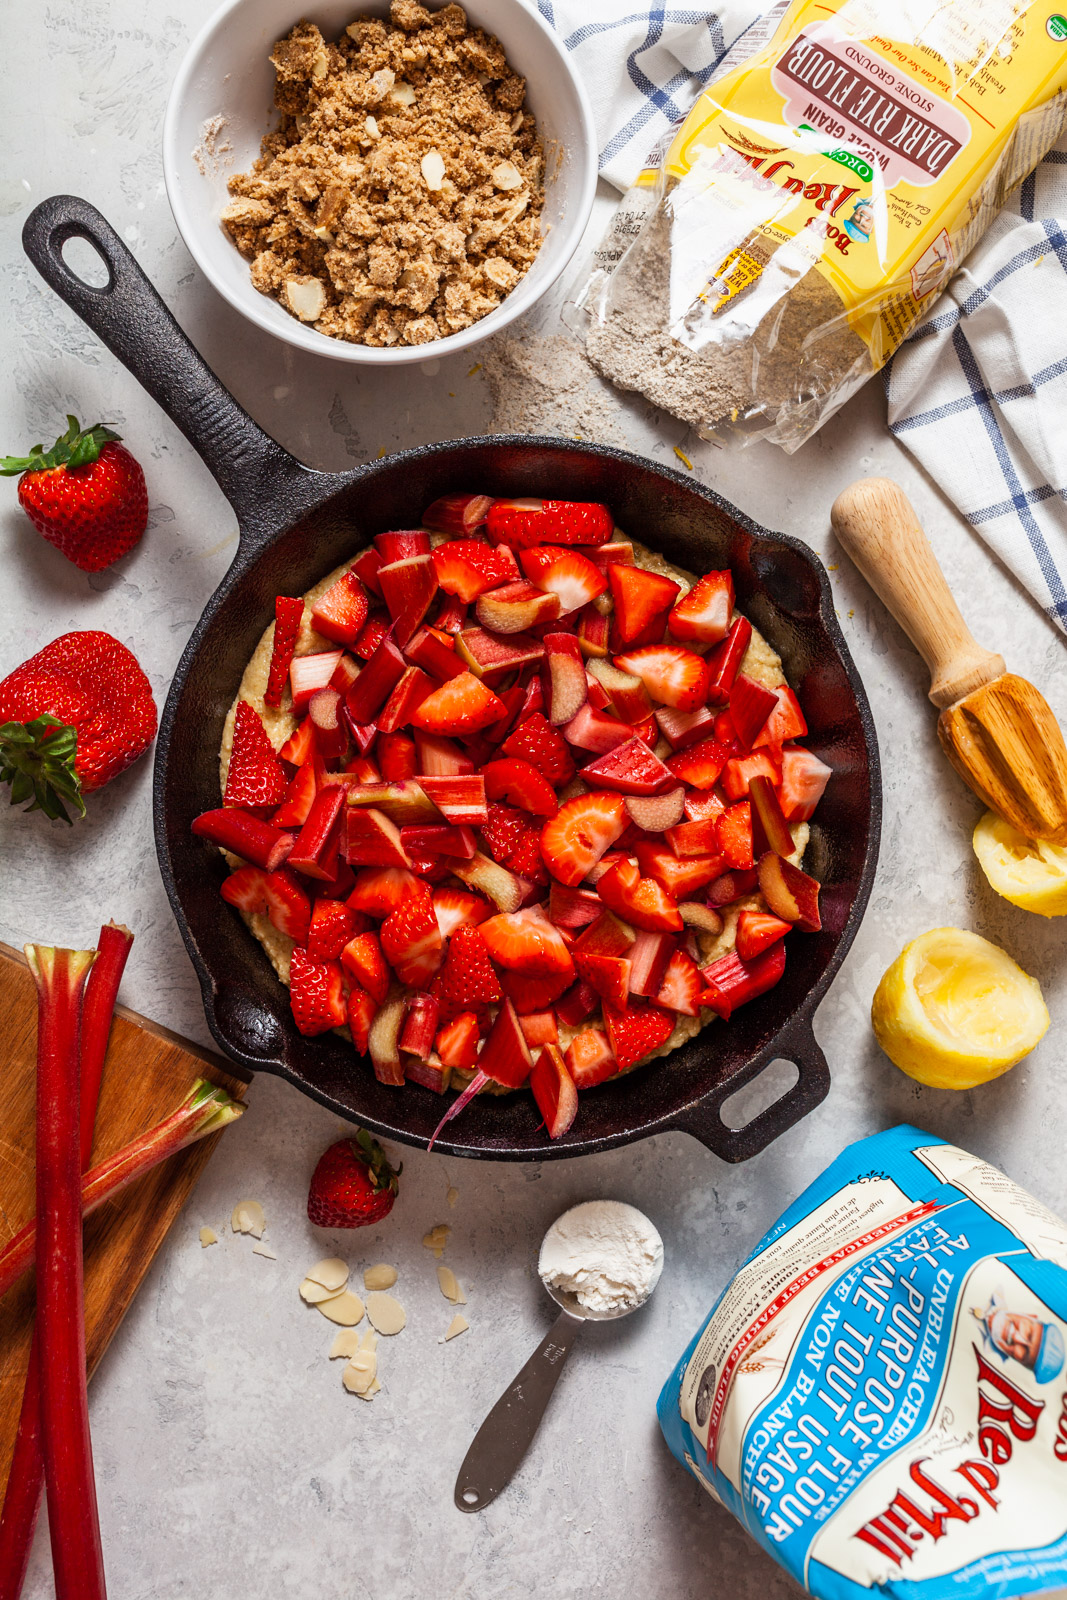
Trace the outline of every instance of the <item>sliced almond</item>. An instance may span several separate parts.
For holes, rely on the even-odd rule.
[[[444,1336],[446,1342],[454,1338],[463,1332],[469,1330],[469,1324],[461,1313],[457,1313],[452,1320]]]
[[[334,242],[334,235],[325,226],[319,226],[314,228],[313,232],[315,238],[321,242],[331,246]]]
[[[442,1294],[453,1304],[467,1304],[466,1299],[452,1269],[444,1265],[438,1265],[436,1270],[439,1284]]]
[[[451,1232],[450,1226],[446,1224],[437,1224],[423,1238],[422,1245],[436,1254],[443,1252],[446,1246]]]
[[[277,1260],[276,1254],[271,1250],[267,1244],[259,1242],[253,1246],[253,1253],[270,1260]]]
[[[266,1218],[262,1207],[256,1200],[243,1200],[235,1206],[231,1216],[231,1227],[233,1232],[252,1235],[257,1239],[261,1238],[266,1228]]]
[[[367,136],[374,140],[379,140],[381,137],[380,129],[376,118],[368,114],[365,120],[365,128]]]
[[[511,161],[503,161],[494,168],[492,174],[492,180],[495,187],[502,191],[510,191],[521,187],[524,181],[523,176]]]
[[[354,1327],[343,1327],[337,1332],[327,1356],[331,1360],[343,1357],[350,1360],[360,1347],[358,1329]]]
[[[361,1321],[364,1315],[364,1303],[354,1292],[346,1290],[321,1302],[317,1302],[317,1308],[328,1320],[345,1327],[353,1327]]]
[[[346,1262],[339,1258],[324,1258],[306,1272],[306,1278],[332,1292],[338,1292],[346,1286],[349,1276],[349,1268]]]
[[[205,1226],[200,1228],[199,1235],[201,1246],[205,1248],[218,1242],[218,1237],[212,1228]]]
[[[414,87],[405,81],[401,80],[394,87],[387,98],[394,102],[406,106],[414,105],[416,100],[416,92]]]
[[[316,278],[308,276],[301,278],[287,279],[284,284],[284,293],[286,302],[291,312],[302,322],[314,322],[320,318],[325,307],[325,290],[322,283]]]
[[[360,1350],[376,1350],[378,1343],[378,1336],[371,1327],[367,1327],[362,1334],[359,1343]]]
[[[348,1363],[342,1373],[342,1380],[346,1389],[350,1392],[363,1395],[367,1393],[376,1378],[377,1360],[375,1352],[367,1350],[357,1350]]]
[[[310,1278],[304,1278],[299,1287],[300,1294],[307,1304],[318,1305],[334,1298],[344,1292],[344,1288],[340,1289],[327,1289]]]
[[[445,175],[445,164],[440,152],[435,149],[431,149],[424,154],[421,160],[420,165],[423,177],[428,189],[436,192],[442,188]]]
[[[382,1263],[365,1269],[363,1276],[364,1288],[368,1291],[381,1291],[390,1289],[397,1282],[398,1274],[396,1269],[390,1265]]]
[[[406,1326],[406,1312],[400,1303],[391,1295],[381,1292],[375,1292],[368,1295],[366,1306],[367,1318],[377,1332],[386,1336],[398,1334]]]
[[[361,1394],[360,1398],[369,1401],[373,1399],[375,1395],[381,1391],[381,1385],[376,1375],[370,1386],[365,1393]]]

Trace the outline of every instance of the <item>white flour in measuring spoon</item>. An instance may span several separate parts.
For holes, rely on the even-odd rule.
[[[663,1244],[657,1229],[643,1213],[623,1201],[596,1200],[578,1204],[559,1217],[544,1237],[539,1258],[539,1273],[546,1286],[573,1294],[584,1309],[599,1314],[634,1309],[648,1298],[658,1281],[663,1267]]]

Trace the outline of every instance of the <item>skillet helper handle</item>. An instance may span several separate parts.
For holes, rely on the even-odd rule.
[[[465,1456],[455,1484],[454,1502],[459,1511],[476,1512],[491,1503],[512,1479],[534,1437],[563,1368],[571,1346],[584,1322],[563,1310],[548,1334],[486,1417]]]
[[[958,608],[926,536],[906,495],[893,481],[881,478],[859,479],[837,497],[831,511],[831,523],[839,541],[919,651],[931,672],[930,700],[942,709],[1006,672],[1003,657],[986,650],[974,640]]]
[[[795,1021],[777,1036],[774,1045],[743,1085],[729,1081],[718,1095],[706,1097],[672,1123],[674,1127],[688,1133],[725,1161],[736,1163],[750,1159],[816,1108],[827,1095],[830,1087],[830,1072],[824,1053],[815,1038],[810,1020],[802,1018]],[[772,1061],[789,1061],[797,1068],[798,1078],[793,1086],[741,1128],[730,1128],[722,1121],[721,1106],[740,1089],[755,1081]]]
[[[146,389],[201,455],[244,525],[255,523],[271,493],[276,494],[283,481],[309,473],[247,414],[199,355],[119,236],[96,208],[77,196],[57,195],[40,202],[26,219],[22,237],[26,254],[49,286],[67,303]],[[63,259],[63,245],[72,238],[85,239],[107,267],[108,281],[98,288],[84,282]]]

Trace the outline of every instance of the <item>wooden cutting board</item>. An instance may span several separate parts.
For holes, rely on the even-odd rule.
[[[174,1220],[225,1129],[168,1159],[85,1221],[85,1286],[88,1369],[94,1371]],[[102,1083],[93,1154],[94,1164],[130,1142],[175,1108],[196,1078],[205,1077],[240,1098],[246,1086],[234,1065],[119,1005],[116,1011]],[[37,996],[34,982],[22,954],[0,943],[0,1039],[4,1040],[0,1081],[0,1243],[5,1243],[34,1214],[34,1147]],[[0,1499],[6,1485],[22,1397],[34,1308],[34,1276],[32,1272],[0,1302]]]

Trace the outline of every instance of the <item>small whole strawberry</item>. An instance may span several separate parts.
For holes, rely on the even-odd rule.
[[[11,804],[29,801],[28,810],[40,809],[50,818],[71,822],[64,801],[84,816],[83,794],[102,787],[144,753],[156,735],[157,713],[148,678],[129,649],[104,631],[83,631],[60,636],[0,680],[0,783],[11,784]]]
[[[144,474],[138,462],[120,441],[120,435],[101,423],[82,430],[75,416],[68,415],[68,428],[48,452],[36,444],[27,457],[6,457],[0,460],[0,475],[19,475],[18,499],[38,532],[81,570],[89,572],[101,571],[129,552],[139,542],[147,527],[148,499]]]
[[[389,1164],[382,1148],[365,1129],[357,1129],[355,1136],[338,1141],[327,1149],[316,1166],[309,1190],[307,1213],[311,1223],[324,1228],[352,1228],[370,1225],[382,1220],[392,1209],[397,1193],[402,1165],[394,1170]]]

